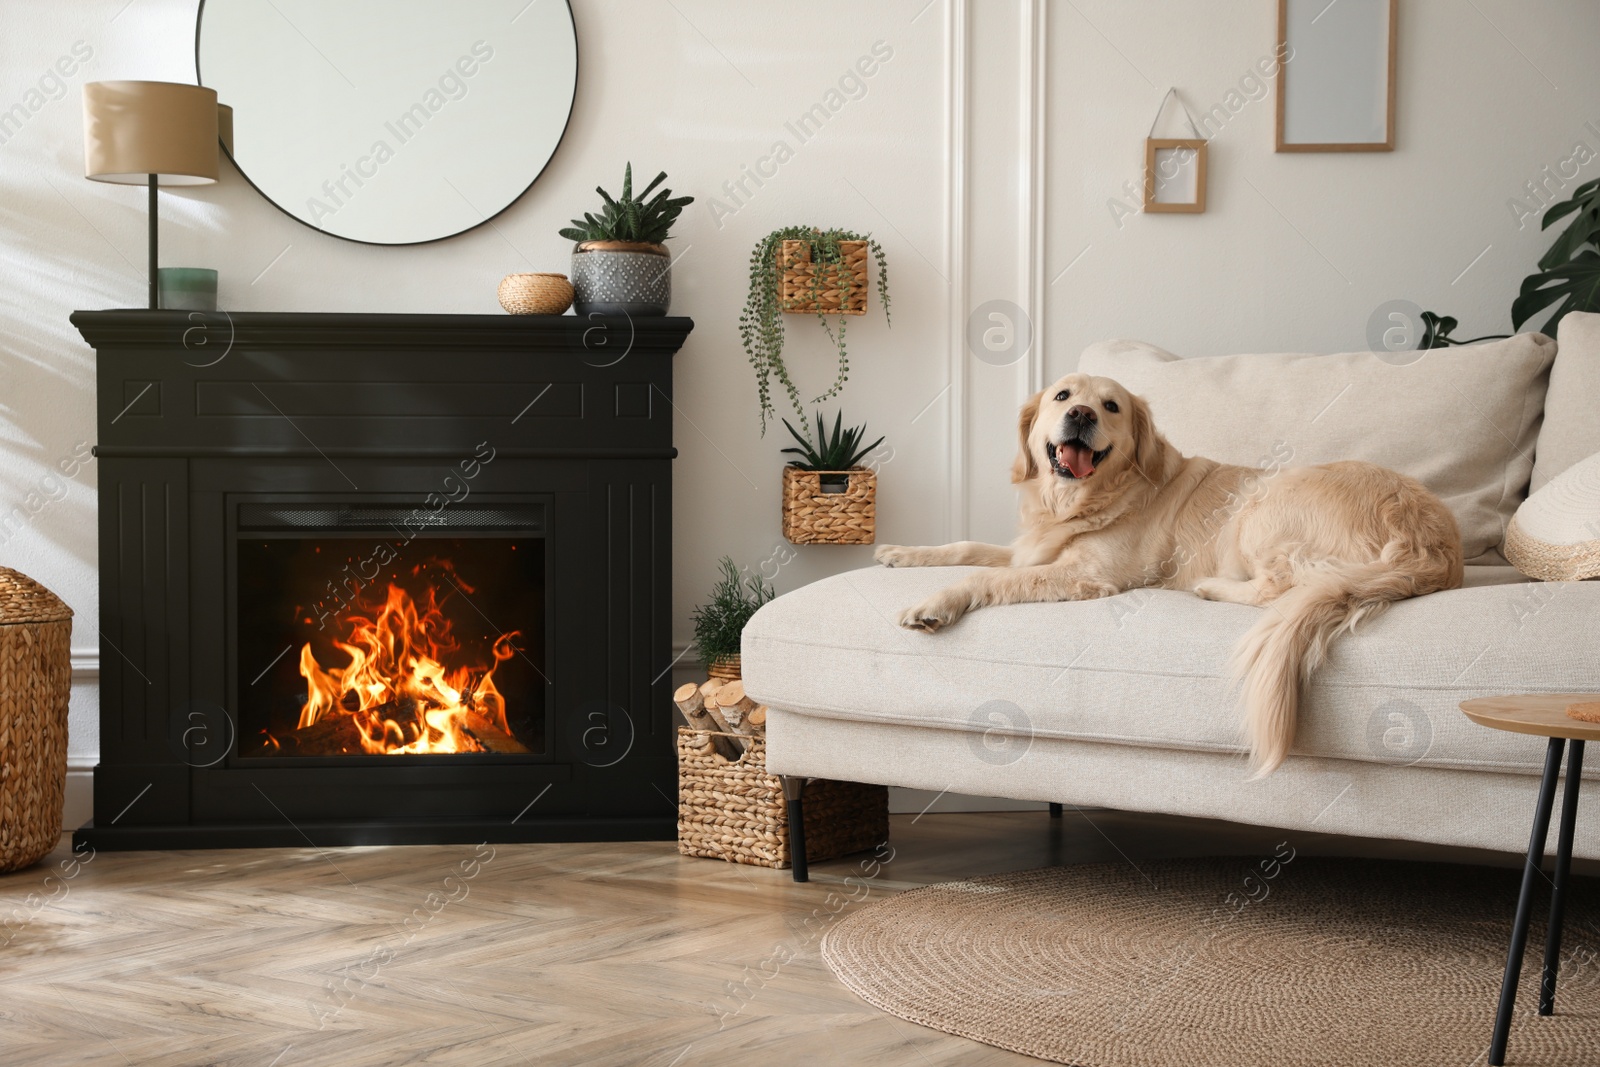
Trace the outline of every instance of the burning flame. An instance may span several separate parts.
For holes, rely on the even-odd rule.
[[[337,715],[351,716],[367,754],[415,754],[495,751],[497,740],[517,747],[507,724],[504,698],[493,682],[496,668],[515,654],[512,642],[519,631],[499,635],[492,648],[493,664],[447,666],[443,665],[461,651],[431,584],[420,606],[406,590],[390,583],[385,602],[373,618],[352,616],[347,639],[333,644],[351,658],[348,666],[325,668],[318,662],[308,641],[301,649],[299,670],[308,686],[299,724],[301,730]]]

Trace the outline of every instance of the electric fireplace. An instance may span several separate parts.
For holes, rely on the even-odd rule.
[[[693,325],[684,319],[382,315],[187,314],[79,311],[72,319],[97,350],[101,575],[101,760],[95,771],[95,818],[76,835],[100,849],[672,837],[676,818],[669,673],[671,358]]]

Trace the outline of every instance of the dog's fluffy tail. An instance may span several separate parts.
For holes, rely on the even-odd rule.
[[[1251,764],[1258,779],[1276,769],[1287,756],[1295,736],[1301,687],[1324,661],[1333,637],[1382,611],[1391,602],[1419,594],[1416,568],[1405,566],[1410,547],[1392,541],[1374,563],[1332,562],[1295,564],[1295,584],[1267,608],[1233,652],[1232,673],[1241,690],[1245,734],[1250,747]]]

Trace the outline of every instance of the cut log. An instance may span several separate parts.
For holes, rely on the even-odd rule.
[[[714,750],[728,760],[737,760],[743,754],[743,746],[733,738],[720,736],[718,732],[726,732],[726,721],[715,718],[706,705],[699,686],[688,682],[674,693],[674,702],[683,714],[686,721],[693,728],[707,731]]]
[[[746,715],[745,720],[745,724],[759,729],[763,729],[767,719],[769,708],[765,705],[759,705]]]
[[[673,699],[675,703],[687,718],[703,708],[704,699],[700,691],[700,687],[694,683],[686,683],[674,692]]]
[[[488,752],[503,754],[525,754],[530,750],[514,737],[500,729],[481,715],[471,714],[466,717],[463,731],[471,736]]]
[[[734,680],[721,687],[716,694],[716,702],[719,710],[727,722],[736,728],[742,727],[746,715],[757,707],[756,703],[746,695],[742,681]]]

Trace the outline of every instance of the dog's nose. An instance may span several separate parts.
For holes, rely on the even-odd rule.
[[[1068,417],[1081,422],[1093,422],[1097,421],[1097,414],[1090,408],[1083,405],[1076,405],[1068,410],[1067,415]]]

